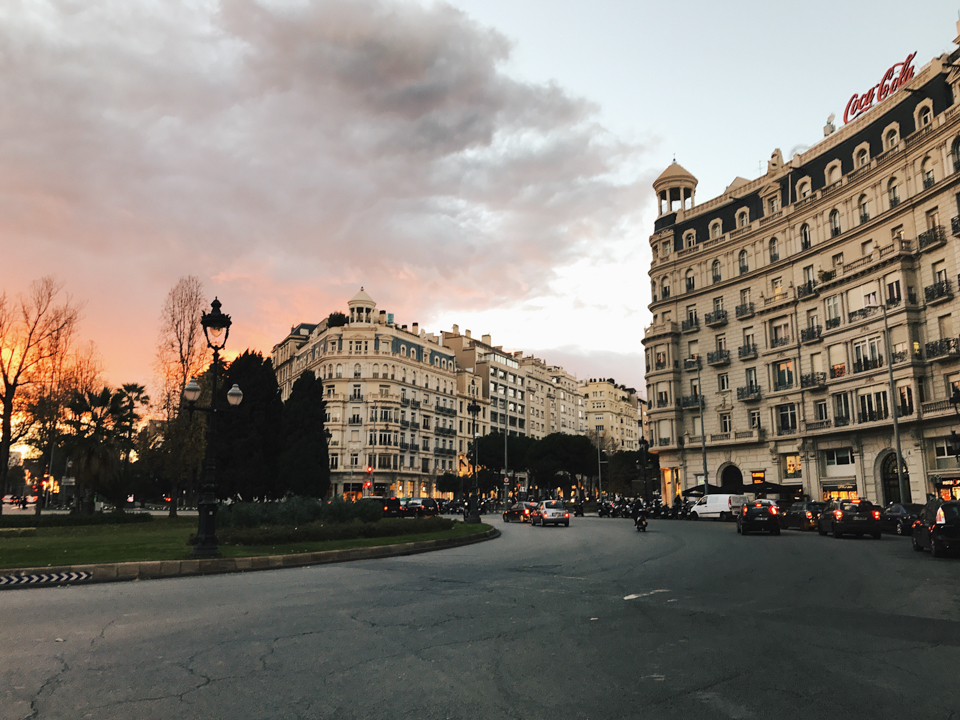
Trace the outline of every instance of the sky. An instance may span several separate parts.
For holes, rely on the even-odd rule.
[[[878,83],[886,69],[916,50],[915,68],[954,46],[958,4],[809,0],[803,3],[609,0],[261,0],[11,0],[0,5],[0,291],[15,295],[40,276],[54,275],[83,307],[81,337],[98,345],[109,382],[151,382],[160,314],[166,294],[183,275],[195,275],[233,318],[230,348],[269,351],[292,327],[342,310],[361,286],[398,322],[438,333],[454,325],[587,377],[608,377],[643,390],[642,331],[649,322],[649,240],[657,208],[651,182],[674,158],[699,179],[698,203],[717,197],[736,176],[757,177],[776,147],[787,157],[819,141],[828,115],[842,116],[847,98]]]

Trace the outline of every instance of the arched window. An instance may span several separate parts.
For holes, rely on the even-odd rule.
[[[931,160],[929,157],[924,159],[921,165],[921,175],[924,189],[928,189],[935,184],[935,177]]]
[[[832,238],[838,235],[841,233],[840,216],[838,209],[835,209],[830,212],[829,218],[829,222]]]
[[[717,222],[713,223],[711,227],[711,237],[714,238],[720,237],[722,233],[722,226],[721,222],[717,221]]]
[[[838,163],[830,168],[828,173],[827,182],[828,185],[832,185],[840,181],[841,177],[841,171],[840,164]]]
[[[953,143],[951,150],[951,155],[953,159],[954,171],[960,171],[960,138],[956,138]]]
[[[891,209],[897,206],[900,201],[898,185],[898,182],[896,177],[890,179],[887,185],[887,191],[889,204]]]
[[[749,271],[748,254],[745,249],[740,251],[738,258],[739,270],[741,274],[745,273]]]
[[[372,377],[375,378],[379,378],[379,364],[374,364],[373,367]]]
[[[342,366],[341,364],[337,364],[336,369],[336,377],[338,378],[342,378]]]
[[[809,197],[811,191],[809,182],[803,181],[798,187],[797,195],[801,199]]]
[[[391,364],[390,379],[395,379],[396,371],[396,366]]]
[[[696,243],[696,236],[694,232],[690,231],[684,235],[684,248],[690,248],[695,247]]]
[[[663,276],[661,283],[661,299],[665,299],[670,297],[671,291],[670,284],[668,276]]]
[[[931,123],[932,117],[932,113],[928,107],[924,107],[919,111],[918,118],[918,127],[922,128],[927,126]]]
[[[899,141],[899,137],[897,129],[890,129],[885,136],[885,148],[888,150],[895,148]]]
[[[867,150],[865,148],[861,148],[856,154],[855,163],[856,167],[863,167],[867,164],[869,157]]]
[[[361,376],[361,367],[359,363],[358,363],[354,365],[353,377],[356,378],[360,378]]]
[[[685,281],[686,291],[689,292],[693,291],[695,288],[695,277],[694,273],[692,269],[687,269],[685,277]]]
[[[737,224],[738,228],[745,227],[748,223],[748,213],[745,211],[741,211],[737,217]]]
[[[778,241],[776,237],[772,237],[768,243],[769,249],[769,254],[771,263],[779,261],[780,256],[779,253]]]
[[[721,273],[721,265],[720,261],[715,259],[712,264],[712,278],[713,282],[718,282],[722,280]]]
[[[812,242],[810,230],[809,225],[805,223],[801,226],[800,231],[801,247],[803,250],[810,249]]]
[[[651,281],[651,291],[652,299],[655,303],[658,299],[657,293],[658,291],[658,285],[656,281]]]
[[[858,200],[858,206],[860,214],[860,222],[863,223],[867,222],[870,218],[869,211],[868,198],[866,194],[862,194]]]

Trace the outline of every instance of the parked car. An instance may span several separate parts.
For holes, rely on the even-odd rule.
[[[713,518],[718,518],[722,520],[733,520],[741,506],[747,502],[747,498],[743,495],[725,494],[721,493],[703,496],[689,508],[688,514],[690,519]]]
[[[923,507],[912,527],[912,542],[914,550],[920,552],[925,548],[929,548],[933,557],[941,557],[949,552],[960,551],[960,501],[955,500],[945,501],[941,498],[934,498]]]
[[[16,495],[8,494],[3,496],[2,501],[3,504],[13,505],[19,502],[19,499]]]
[[[775,501],[766,499],[759,499],[743,505],[737,516],[737,531],[743,535],[747,535],[754,530],[766,531],[773,535],[779,535],[781,531],[779,520],[779,509]]]
[[[539,524],[542,528],[548,524],[563,525],[568,527],[570,523],[570,516],[562,501],[556,500],[547,500],[539,503],[531,513],[531,523],[534,525]]]
[[[844,500],[833,500],[828,503],[818,520],[818,532],[822,536],[832,533],[835,538],[840,538],[845,534],[853,534],[859,538],[868,533],[875,539],[881,539],[880,509],[869,501],[860,499],[846,499]]]
[[[886,507],[881,514],[881,531],[903,535],[910,535],[914,523],[923,509],[923,504],[906,504],[894,503]]]
[[[537,508],[536,503],[528,502],[519,502],[510,506],[503,511],[502,516],[504,522],[530,522],[531,513]]]
[[[824,502],[808,502],[796,502],[790,505],[782,514],[781,525],[786,528],[796,528],[800,530],[812,530],[816,528],[819,517],[826,505]]]
[[[382,517],[387,518],[400,517],[404,516],[405,510],[402,505],[400,499],[395,497],[368,496],[359,499],[357,502],[375,504],[382,508]]]

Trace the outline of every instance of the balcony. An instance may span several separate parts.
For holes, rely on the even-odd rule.
[[[674,403],[670,399],[666,397],[658,397],[656,401],[656,408],[661,409],[674,407]]]
[[[745,442],[753,441],[760,442],[765,439],[765,430],[759,427],[757,427],[750,430],[738,431],[733,432],[735,440]]]
[[[362,425],[362,419],[358,416],[353,416],[348,419],[348,425]]]
[[[866,212],[862,212],[859,217],[861,225],[867,223],[870,219],[870,215]]]
[[[750,344],[739,347],[738,355],[740,360],[749,359],[755,359],[758,354],[757,346],[754,344]]]
[[[686,286],[686,292],[693,292],[695,289],[695,282],[693,278],[686,278],[685,288]]]
[[[835,329],[841,325],[841,317],[836,317],[834,318],[828,318],[825,323],[825,329],[828,330]]]
[[[684,370],[689,371],[693,370],[697,370],[701,368],[701,364],[699,356],[684,359]]]
[[[662,437],[657,440],[657,445],[660,447],[668,446],[672,446],[673,444],[672,438],[666,437],[666,438]]]
[[[730,354],[729,350],[724,349],[711,352],[709,352],[707,356],[707,361],[709,365],[718,366],[728,364],[730,360]]]
[[[754,307],[754,303],[750,302],[736,306],[736,319],[743,319],[753,317],[755,313]]]
[[[889,195],[889,205],[890,209],[894,209],[900,204],[900,200],[899,196],[895,195]]]
[[[770,346],[772,348],[783,347],[791,344],[791,339],[788,335],[783,337],[775,337],[771,339]]]
[[[883,366],[883,362],[882,357],[877,357],[873,358],[864,358],[857,360],[853,363],[853,373],[855,374],[878,369]]]
[[[891,353],[892,364],[896,364],[911,361],[922,361],[924,355],[923,351],[918,349],[913,353],[905,351],[895,351]]]
[[[830,227],[830,232],[831,238],[839,236],[842,232],[841,227],[835,225]]]
[[[932,285],[924,288],[925,299],[928,304],[936,304],[943,302],[952,298],[952,294],[951,285],[949,280],[942,280]]]
[[[848,426],[850,423],[850,417],[843,415],[835,416],[833,422],[835,427],[839,427]]]
[[[793,435],[797,433],[797,427],[795,426],[785,425],[787,426],[777,426],[777,435],[782,436]]]
[[[826,373],[820,372],[815,372],[802,375],[800,385],[804,389],[821,389],[825,387],[827,378]]]
[[[727,312],[724,310],[716,310],[705,315],[705,324],[709,327],[718,327],[727,324]]]
[[[853,323],[865,319],[879,312],[881,308],[878,306],[870,306],[850,312],[848,315],[848,322]]]
[[[666,321],[655,325],[651,325],[646,328],[645,333],[645,338],[652,338],[656,336],[678,334],[679,332],[679,326],[676,322],[670,321]]]
[[[410,426],[410,422],[406,420],[400,420],[400,423],[399,423],[402,428],[409,428]]]
[[[778,380],[774,381],[774,392],[780,392],[793,389],[794,383],[792,379],[786,379],[784,380]]]
[[[789,471],[785,472],[784,477],[788,479],[799,479],[803,477],[801,469],[797,471]]]
[[[847,374],[845,364],[838,364],[831,367],[829,373],[831,379],[835,379],[843,377]]]
[[[874,422],[886,420],[889,418],[889,412],[885,410],[869,410],[865,412],[858,412],[858,423]]]
[[[942,226],[938,225],[920,234],[918,238],[918,244],[921,252],[939,247],[946,243],[946,234]]]
[[[929,175],[923,178],[923,186],[924,190],[932,188],[935,184],[935,178],[931,175]]]
[[[689,396],[682,396],[680,404],[681,408],[688,408],[695,407],[704,408],[704,399],[702,395],[691,395]]]
[[[713,273],[715,274],[712,274],[712,283],[715,284],[721,282],[722,280],[721,274],[717,273]]]
[[[801,330],[801,343],[810,343],[820,341],[822,334],[822,327],[818,325],[810,327]]]
[[[810,280],[797,287],[797,297],[799,301],[808,297],[815,296],[819,292],[817,287],[818,283],[814,280]]]
[[[951,220],[951,231],[954,236],[960,236],[960,216],[954,216]]]
[[[925,351],[927,359],[933,359],[948,356],[955,356],[960,355],[960,340],[957,338],[947,338],[926,343],[925,347]]]
[[[416,400],[411,400],[410,404],[411,408],[418,409],[421,405],[420,401]]]
[[[409,406],[410,402],[410,400],[409,399],[405,397],[401,397],[400,402],[402,406]]]
[[[804,250],[808,250],[810,249],[812,245],[812,241],[809,239],[802,239],[801,244],[801,249]]]
[[[775,251],[771,251],[770,254],[770,262],[773,263],[778,262],[780,258],[779,253]]]
[[[737,399],[743,401],[752,401],[761,399],[761,388],[757,385],[746,385],[748,386],[738,387],[737,392]]]
[[[350,401],[363,401],[364,397],[363,395],[358,393],[353,393],[349,398]]]
[[[832,424],[830,420],[822,420],[818,421],[806,423],[806,431],[816,431],[830,428]]]
[[[682,321],[681,325],[681,329],[683,333],[699,331],[700,327],[699,322],[699,318],[693,317]]]
[[[739,267],[739,274],[741,275],[745,274],[749,272],[749,266],[746,264],[740,264]]]

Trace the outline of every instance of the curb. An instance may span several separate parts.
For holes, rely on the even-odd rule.
[[[0,576],[0,590],[58,586],[209,575],[279,569],[412,555],[470,545],[500,537],[501,533],[495,527],[485,532],[463,537],[404,543],[375,547],[268,556],[132,562],[16,569]],[[76,576],[75,580],[69,579],[69,574]]]

